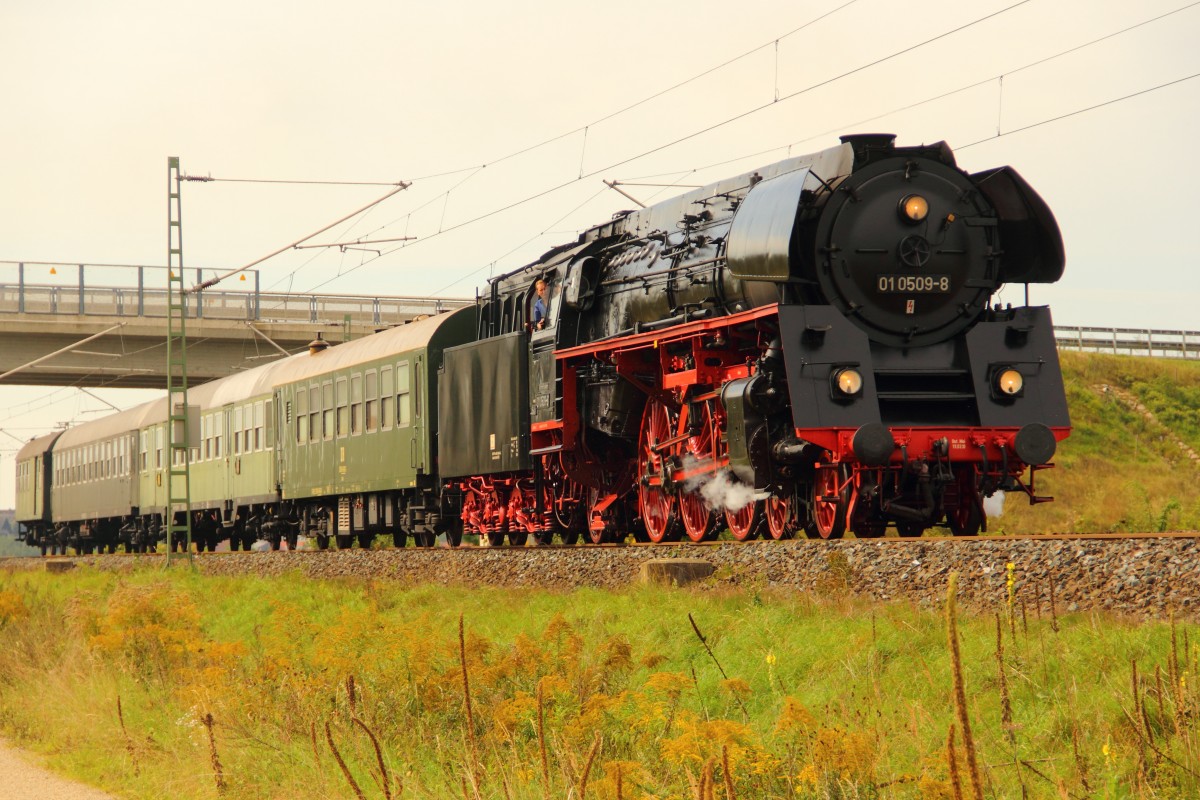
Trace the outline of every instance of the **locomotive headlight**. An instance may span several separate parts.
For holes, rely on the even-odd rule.
[[[901,200],[899,208],[901,218],[905,221],[911,224],[919,223],[925,220],[929,212],[929,208],[928,201],[923,196],[915,194],[911,194],[906,196]]]
[[[1023,377],[1019,371],[1011,367],[998,367],[994,372],[993,385],[998,396],[1004,398],[1014,398],[1020,396],[1023,390]]]
[[[832,376],[832,383],[838,395],[843,398],[849,398],[854,397],[861,393],[863,382],[862,374],[854,368],[841,368],[835,370]]]

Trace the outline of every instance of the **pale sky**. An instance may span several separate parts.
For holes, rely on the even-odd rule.
[[[418,237],[407,246],[384,245],[382,258],[363,252],[296,250],[260,265],[263,288],[275,291],[470,296],[491,272],[514,268],[632,204],[600,180],[699,184],[836,144],[841,133],[887,131],[905,145],[946,139],[969,172],[1009,163],[1039,191],[1057,215],[1068,250],[1065,279],[1053,287],[1033,286],[1032,301],[1051,304],[1057,324],[1200,330],[1200,290],[1194,236],[1200,170],[1191,145],[1200,114],[1200,2],[1041,0],[966,3],[865,0],[814,2],[479,2],[416,3],[391,0],[327,2],[3,0],[0,17],[0,260],[165,265],[167,157],[179,156],[185,173],[233,179],[412,182],[412,187],[319,239]],[[387,192],[385,187],[188,182],[183,195],[185,266],[221,271],[239,267],[318,229]],[[0,388],[0,508],[13,505],[13,459],[18,443],[65,421],[95,418],[105,404],[74,389]],[[95,390],[107,401],[124,408],[153,395],[127,390]],[[675,189],[630,187],[645,203],[669,197]],[[1022,287],[1010,287],[999,299],[1021,303]],[[14,280],[15,267],[0,263],[0,283]]]

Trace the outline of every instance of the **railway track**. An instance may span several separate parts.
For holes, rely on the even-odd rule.
[[[457,548],[204,553],[194,559],[195,568],[203,575],[268,577],[296,574],[312,579],[387,580],[407,584],[462,586],[492,585],[563,592],[588,587],[618,590],[636,583],[643,563],[652,559],[696,558],[711,565],[712,576],[693,585],[697,591],[723,590],[805,592],[817,598],[856,598],[862,601],[906,601],[934,605],[943,600],[948,574],[959,572],[961,602],[980,611],[1008,610],[1010,563],[1014,614],[1080,613],[1101,610],[1140,617],[1195,616],[1200,609],[1200,532],[981,537],[965,540],[948,537],[825,541],[731,542],[494,548]],[[13,558],[0,561],[0,569],[70,569],[66,563],[119,572],[163,569],[162,553]]]

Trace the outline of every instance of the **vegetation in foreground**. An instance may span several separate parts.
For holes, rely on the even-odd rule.
[[[1057,468],[1037,473],[1037,492],[1056,497],[1056,502],[1031,506],[1019,495],[1008,496],[1001,518],[989,520],[990,532],[1029,533],[1097,533],[1119,531],[1152,532],[1200,529],[1200,463],[1190,456],[1200,452],[1200,361],[1060,352],[1073,430],[1071,437],[1061,443],[1054,460]]]
[[[763,591],[726,594],[676,589],[551,593],[246,578],[208,579],[181,570],[120,576],[81,568],[64,575],[0,572],[0,707],[3,735],[46,754],[53,767],[128,797],[321,798],[720,798],[1195,797],[1200,789],[1197,719],[1200,646],[1192,626],[1165,621],[1146,625],[1094,615],[1062,615],[1017,595],[998,617],[958,615],[958,637],[946,635],[953,614],[901,604],[874,606]],[[958,667],[947,642],[958,642]]]

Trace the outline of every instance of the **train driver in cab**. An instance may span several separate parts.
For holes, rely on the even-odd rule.
[[[540,330],[544,329],[547,323],[548,306],[549,300],[547,292],[547,282],[543,279],[539,278],[535,283],[536,299],[533,306],[532,317],[532,321],[534,330]]]

